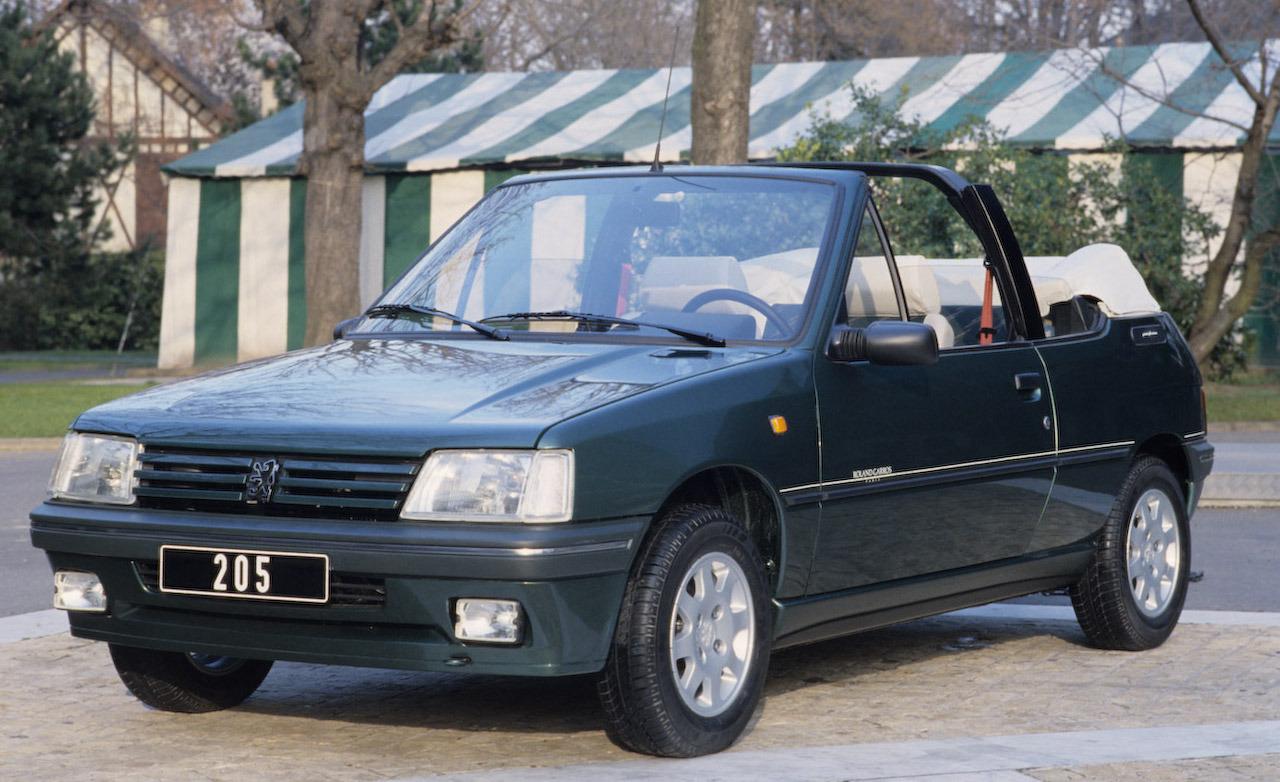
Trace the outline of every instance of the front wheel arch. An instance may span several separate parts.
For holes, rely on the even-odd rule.
[[[786,552],[785,519],[779,494],[764,477],[752,469],[739,465],[718,465],[702,468],[685,477],[666,496],[654,517],[660,519],[677,507],[688,504],[705,505],[722,509],[744,526],[764,561],[775,594],[784,569]],[[646,540],[656,532],[652,524],[646,535]]]

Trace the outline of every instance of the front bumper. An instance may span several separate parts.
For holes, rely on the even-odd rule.
[[[496,674],[551,676],[594,672],[605,663],[630,566],[649,519],[637,518],[549,525],[448,524],[429,522],[369,522],[185,513],[45,502],[31,513],[32,544],[45,550],[54,569],[90,570],[103,578],[109,601],[107,614],[69,613],[72,635],[140,647],[254,658],[433,671],[462,670]],[[301,605],[163,594],[145,576],[163,544],[328,554],[333,575],[381,585],[379,604]],[[525,613],[526,631],[521,645],[506,647],[462,644],[453,637],[451,606],[457,596],[519,599]]]

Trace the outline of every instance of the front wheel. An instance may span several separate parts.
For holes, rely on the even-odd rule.
[[[160,710],[185,713],[203,713],[229,708],[240,704],[257,690],[271,669],[272,661],[249,660],[238,658],[190,653],[168,652],[109,644],[110,653],[119,677],[134,696],[147,705]]]
[[[1190,541],[1188,519],[1176,478],[1162,460],[1144,456],[1135,462],[1105,525],[1092,562],[1082,579],[1071,590],[1072,603],[1079,622],[1091,644],[1106,649],[1137,651],[1157,647],[1168,638],[1179,619],[1185,599],[1190,558]]]
[[[716,752],[731,745],[745,729],[761,697],[769,659],[771,615],[764,564],[748,534],[738,521],[719,508],[686,504],[657,521],[658,529],[646,546],[626,590],[611,653],[598,685],[609,737],[623,748],[648,754],[671,757],[690,757]]]

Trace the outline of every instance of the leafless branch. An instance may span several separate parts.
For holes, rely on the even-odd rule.
[[[1236,80],[1257,106],[1262,107],[1266,99],[1262,93],[1246,76],[1238,61],[1230,55],[1215,26],[1208,21],[1200,7],[1198,0],[1187,0],[1188,6],[1196,22],[1215,51],[1232,72]],[[1260,50],[1265,50],[1266,44],[1265,39],[1260,46]]]
[[[477,7],[475,1],[457,11],[439,9],[437,0],[432,1],[423,5],[416,19],[409,26],[400,28],[396,44],[379,63],[370,70],[367,84],[370,94],[387,82],[410,64],[420,59],[432,50],[450,45],[457,41],[464,23]]]
[[[601,6],[596,6],[587,14],[582,17],[577,24],[568,29],[562,34],[555,36],[550,36],[539,50],[523,58],[520,70],[528,70],[532,64],[546,56],[566,42],[575,39],[591,24],[595,22]]]
[[[315,53],[308,33],[309,21],[300,4],[293,0],[253,0],[263,15],[263,25],[282,36],[304,59],[309,59]]]
[[[1202,118],[1221,123],[1247,133],[1250,126],[1235,120],[1210,114],[1203,110],[1191,108],[1183,105],[1172,99],[1172,91],[1166,89],[1162,92],[1148,89],[1137,84],[1130,78],[1110,67],[1106,62],[1104,56],[1095,51],[1080,49],[1084,54],[1094,62],[1098,71],[1120,84],[1122,88],[1177,112],[1195,118]],[[1167,86],[1167,82],[1161,69],[1161,81]]]

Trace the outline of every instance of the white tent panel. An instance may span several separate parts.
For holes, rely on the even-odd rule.
[[[289,221],[279,219],[280,205],[290,203],[290,180],[286,178],[245,179],[241,184],[241,217],[240,236],[237,355],[241,361],[285,352],[287,345]]]
[[[195,350],[196,252],[199,227],[201,180],[175,177],[169,184],[167,238],[158,365],[161,369],[185,368],[193,365]]]
[[[359,295],[362,308],[369,306],[383,290],[383,282],[385,222],[385,176],[366,176],[363,182],[362,197],[362,220],[359,259]]]

